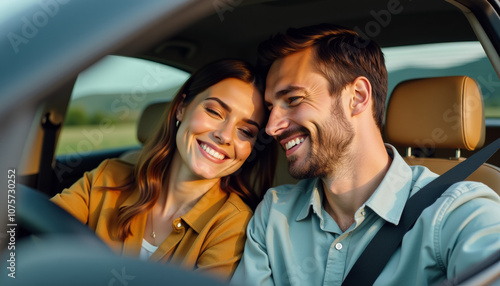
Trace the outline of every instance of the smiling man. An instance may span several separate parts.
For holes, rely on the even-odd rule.
[[[269,190],[248,225],[248,236],[242,261],[233,278],[234,284],[260,285],[340,285],[364,249],[384,223],[398,224],[408,198],[438,176],[424,167],[407,165],[392,145],[384,144],[381,133],[387,89],[387,74],[381,49],[372,41],[366,42],[354,31],[327,24],[297,29],[290,29],[286,35],[279,35],[260,45],[260,59],[268,72],[265,95],[266,103],[271,112],[266,131],[285,149],[291,175],[302,180],[296,185],[280,186]],[[403,238],[402,246],[395,252],[374,285],[425,285],[437,283],[462,271],[500,249],[500,200],[497,194],[483,184],[472,182],[462,182],[452,186],[430,207],[423,212],[413,227]]]

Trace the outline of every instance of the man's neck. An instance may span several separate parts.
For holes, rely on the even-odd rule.
[[[355,212],[366,202],[375,191],[380,184],[388,170],[392,161],[386,150],[382,140],[382,144],[373,144],[371,148],[359,149],[364,151],[353,155],[349,157],[350,163],[346,169],[338,170],[331,176],[322,179],[325,196],[323,203],[324,208],[332,217],[343,231],[347,230],[354,221]]]

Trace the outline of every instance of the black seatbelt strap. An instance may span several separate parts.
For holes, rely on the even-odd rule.
[[[47,113],[42,120],[41,125],[44,131],[41,156],[39,166],[39,171],[37,179],[37,189],[47,194],[51,193],[53,186],[53,180],[55,176],[52,166],[53,156],[54,158],[55,144],[57,131],[62,124],[54,124],[50,119],[50,113]]]
[[[373,238],[353,266],[341,285],[346,286],[372,285],[378,277],[392,255],[400,246],[403,237],[406,232],[411,229],[423,210],[432,204],[452,185],[457,182],[465,180],[469,176],[493,155],[500,148],[500,138],[499,138],[467,159],[435,179],[420,190],[408,200],[403,211],[399,224],[396,225],[386,222]]]

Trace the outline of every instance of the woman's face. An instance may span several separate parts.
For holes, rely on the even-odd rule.
[[[187,169],[194,177],[207,179],[220,178],[233,173],[238,170],[249,156],[256,141],[259,131],[262,127],[265,118],[264,103],[261,95],[253,85],[234,78],[228,78],[210,87],[195,97],[187,106],[181,105],[177,112],[177,119],[181,121],[176,137],[177,149]]]

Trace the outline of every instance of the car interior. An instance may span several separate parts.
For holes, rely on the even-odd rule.
[[[437,174],[442,174],[465,159],[459,154],[462,149],[472,151],[482,147],[485,139],[485,124],[483,116],[483,108],[480,90],[476,82],[467,76],[452,76],[409,80],[399,84],[394,91],[388,104],[386,122],[386,133],[387,141],[395,145],[408,147],[404,159],[410,165],[424,165]],[[492,164],[485,163],[474,172],[467,180],[483,182],[500,194],[500,169]],[[433,138],[433,144],[438,148],[445,148],[456,150],[456,156],[447,158],[425,157],[412,156],[411,149],[421,147],[429,138]],[[457,112],[453,112],[450,106],[458,106]],[[451,117],[442,115],[453,113],[457,116]],[[429,105],[430,100],[434,103]]]
[[[290,27],[299,27],[315,23],[328,22],[343,25],[374,36],[373,38],[382,48],[387,47],[453,42],[474,41],[478,40],[465,15],[459,8],[445,1],[417,1],[419,3],[394,1],[357,1],[356,5],[363,8],[355,11],[352,4],[342,3],[335,1],[240,1],[218,2],[219,6],[215,5],[211,13],[194,23],[185,27],[174,35],[167,38],[158,40],[148,48],[134,54],[124,53],[118,55],[143,59],[171,66],[190,73],[204,64],[216,59],[226,57],[242,58],[254,63],[256,58],[255,54],[258,43],[279,32],[283,32]],[[155,121],[152,107],[145,107],[144,116],[138,122],[138,140],[139,144],[93,152],[82,152],[58,156],[54,156],[59,136],[64,127],[64,119],[68,111],[68,105],[73,90],[71,82],[37,110],[40,117],[36,119],[30,131],[31,140],[27,141],[23,152],[22,171],[24,181],[27,185],[41,189],[52,195],[71,185],[87,171],[93,169],[105,158],[126,156],[132,149],[137,150],[146,138],[147,130],[154,126]],[[422,133],[426,138],[416,138],[415,126],[408,123],[391,133],[387,129],[390,123],[386,123],[386,134],[399,133],[391,137],[386,137],[388,142],[397,146],[402,154],[406,153],[406,147],[425,149],[426,152],[413,152],[413,156],[439,158],[466,158],[482,146],[492,141],[500,135],[500,124],[496,121],[492,124],[478,123],[469,129],[476,131],[482,130],[478,142],[470,144],[465,135],[463,139],[465,144],[458,143],[454,146],[447,142],[444,146],[432,138],[431,133]],[[445,102],[443,108],[453,106],[444,93],[431,94],[425,92],[415,95],[415,103],[419,103],[422,110],[415,123],[422,123],[418,118],[427,118],[426,114],[432,114],[434,105],[429,103],[439,99]],[[286,162],[281,151],[275,184],[293,183],[297,182],[286,173]],[[54,140],[44,137],[47,132],[38,123],[48,112],[50,121],[63,127],[57,129]],[[496,154],[488,162],[492,168],[500,165],[500,155]],[[396,138],[403,132],[408,133],[409,139],[404,142]],[[400,117],[393,122],[406,122],[407,118]],[[427,84],[414,82],[415,86],[424,86]],[[456,150],[463,150],[457,157]],[[399,109],[406,104],[401,105],[391,110]],[[430,124],[439,125],[433,119]],[[434,142],[426,145],[425,140]],[[437,117],[444,111],[439,110]],[[409,113],[401,112],[397,116]],[[480,116],[480,109],[476,114]]]
[[[499,1],[477,0],[367,0],[345,1],[317,0],[215,0],[210,1],[173,1],[169,4],[145,3],[141,7],[132,0],[120,5],[93,1],[86,3],[68,3],[59,7],[61,17],[53,16],[48,25],[39,28],[38,35],[31,40],[34,46],[20,45],[19,58],[8,57],[6,64],[17,67],[0,81],[7,93],[16,83],[21,91],[0,110],[2,118],[12,117],[16,123],[10,127],[0,126],[2,134],[12,134],[2,140],[9,146],[17,146],[16,151],[2,151],[4,163],[16,166],[20,183],[49,197],[68,187],[107,158],[119,158],[132,164],[136,162],[142,146],[150,136],[176,90],[190,73],[207,63],[222,58],[240,58],[255,64],[258,44],[276,34],[285,32],[288,28],[323,23],[333,23],[354,29],[368,39],[376,41],[383,49],[388,67],[390,92],[388,96],[384,132],[385,141],[394,145],[410,165],[424,165],[440,175],[500,137],[500,32]],[[484,182],[500,195],[500,152],[496,153],[467,179]],[[143,74],[120,72],[120,65],[107,70],[104,63],[117,58],[145,62]],[[284,152],[279,150],[275,185],[298,182],[288,174]],[[128,85],[125,90],[105,91],[106,80],[124,84],[135,80],[143,90]],[[103,86],[88,90],[89,101],[77,96],[76,87],[83,84],[87,87]],[[461,45],[454,62],[446,61],[443,55],[451,56],[451,45]],[[87,106],[107,106],[107,114],[95,111],[81,112]],[[32,72],[16,82],[8,77],[28,70]],[[75,21],[73,31],[63,32],[64,21]],[[92,70],[102,72],[86,81],[84,75]],[[118,141],[106,147],[103,141],[106,135]],[[157,89],[155,80],[169,82],[163,89]],[[409,66],[394,69],[403,57]],[[130,138],[123,144],[121,124]],[[163,68],[174,69],[184,75],[168,74]],[[481,51],[479,56],[467,45],[472,44]],[[37,41],[45,41],[39,51],[35,51]],[[64,138],[76,140],[67,148]],[[80,117],[81,126],[69,121]],[[143,68],[130,64],[131,69],[136,71]],[[42,78],[26,85],[35,76]],[[77,46],[69,54],[61,52]],[[30,51],[33,56],[21,58]],[[37,58],[47,56],[45,63]],[[67,40],[57,42],[65,34]],[[19,116],[30,113],[21,120]]]

